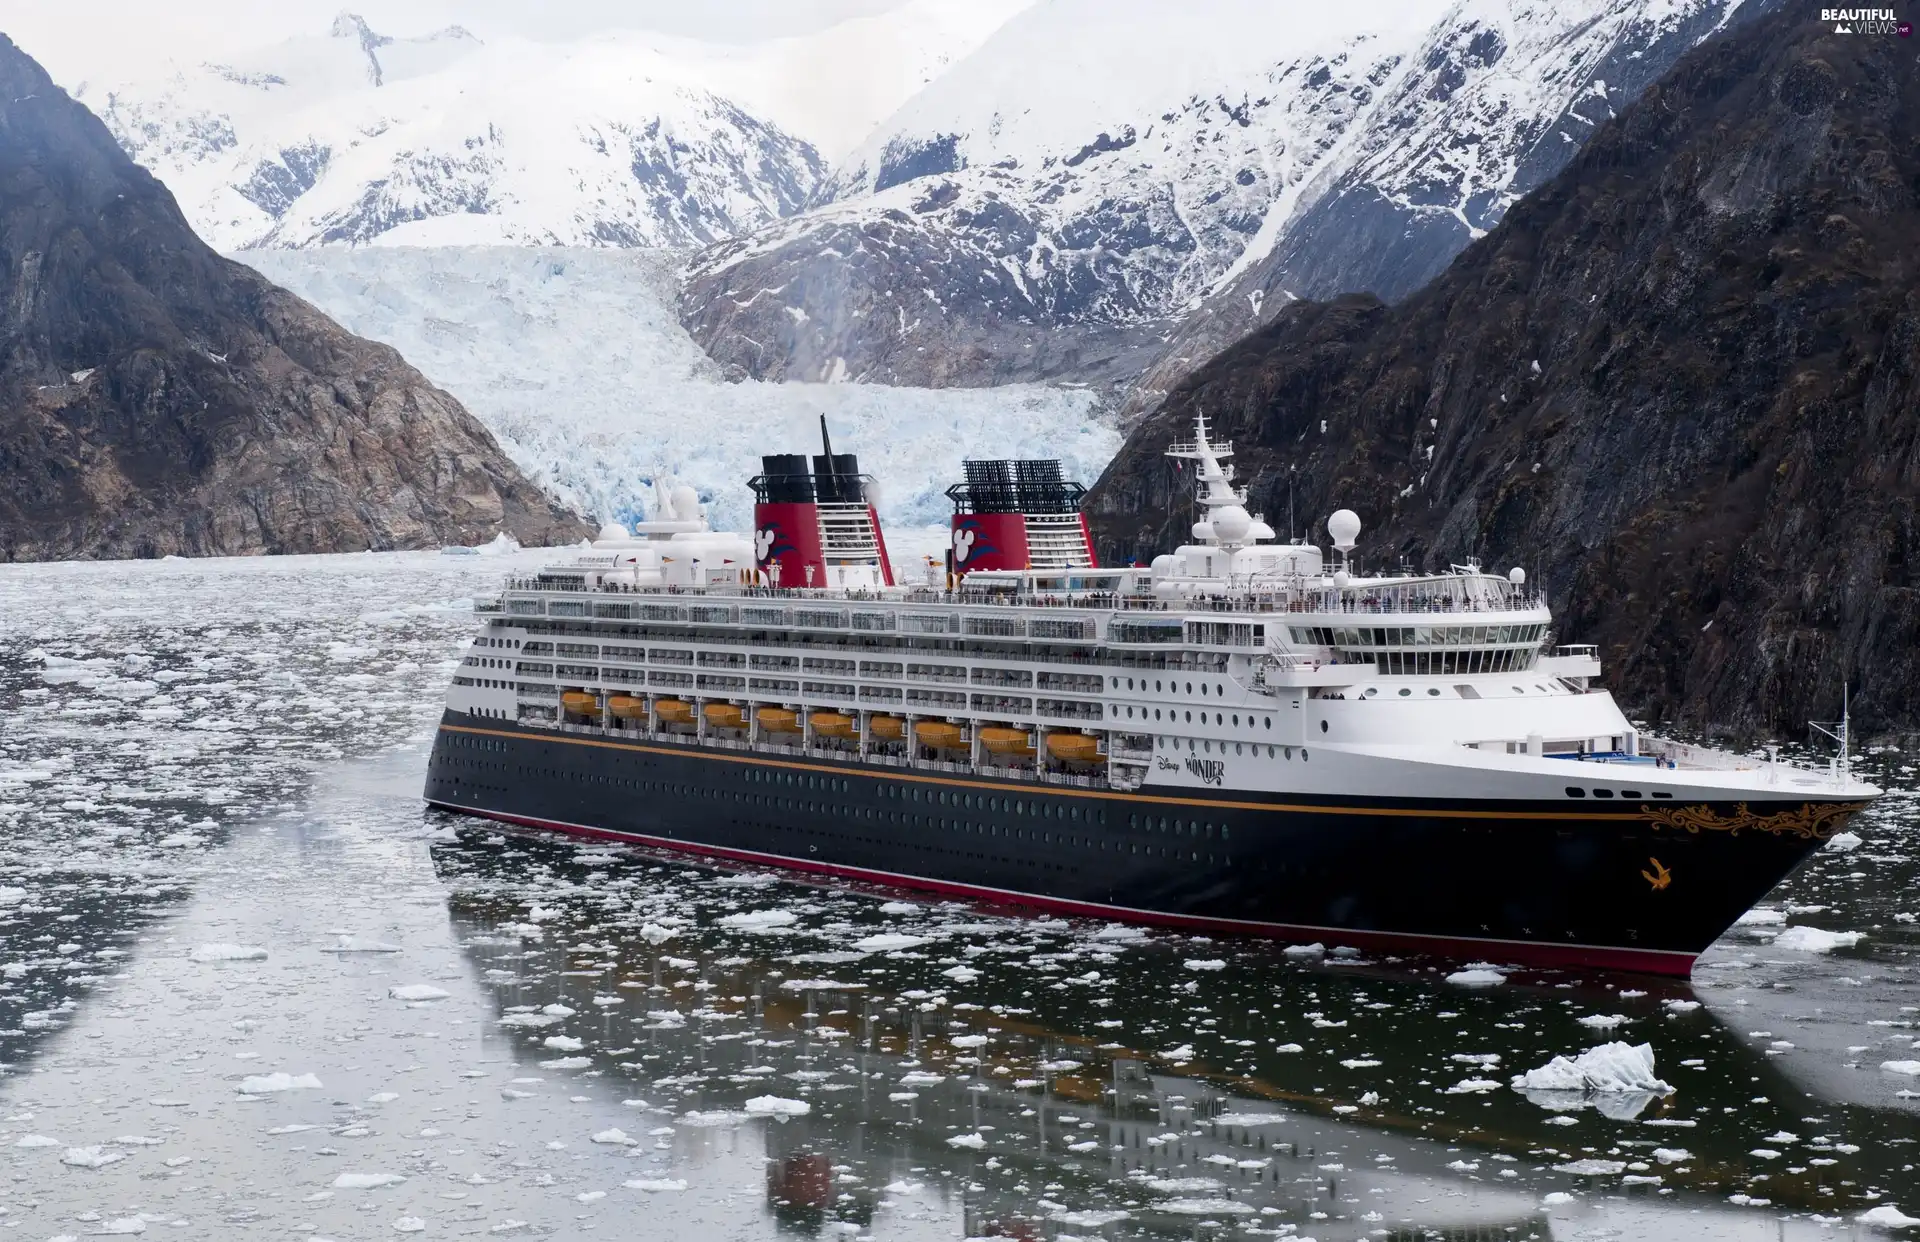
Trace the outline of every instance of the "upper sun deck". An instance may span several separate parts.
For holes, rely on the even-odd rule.
[[[1165,591],[1148,570],[1094,570],[1059,573],[984,571],[969,575],[954,591],[929,585],[855,590],[756,587],[728,583],[699,586],[637,586],[599,579],[600,558],[584,557],[577,564],[553,566],[536,576],[508,579],[500,601],[481,604],[479,612],[512,612],[511,601],[573,596],[603,602],[613,597],[637,601],[783,601],[798,607],[833,603],[874,607],[992,607],[1187,614],[1317,614],[1332,618],[1386,619],[1401,616],[1429,619],[1437,615],[1514,615],[1543,620],[1549,611],[1543,593],[1471,568],[1442,575],[1367,578],[1341,582],[1330,576],[1206,581],[1193,590]],[[576,615],[631,616],[623,611],[590,612]]]

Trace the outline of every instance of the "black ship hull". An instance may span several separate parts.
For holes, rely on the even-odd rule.
[[[433,748],[424,798],[435,807],[534,828],[661,847],[734,863],[767,865],[1077,915],[1224,933],[1536,965],[1574,965],[1684,976],[1698,955],[1845,822],[1861,801],[1622,805],[1301,797],[1188,789],[1094,790],[809,755],[709,748],[652,737],[566,732],[447,712]]]

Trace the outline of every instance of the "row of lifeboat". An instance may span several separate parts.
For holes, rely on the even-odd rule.
[[[699,715],[709,727],[733,730],[749,728],[748,709],[730,702],[709,702],[698,706],[684,699],[657,699],[652,706],[658,722],[665,725],[692,725]],[[983,749],[993,755],[1015,759],[1033,759],[1037,753],[1033,735],[1026,730],[1003,726],[980,726],[979,739]],[[1046,749],[1054,758],[1077,762],[1096,762],[1101,759],[1099,738],[1086,733],[1059,731],[1046,735]],[[919,744],[936,749],[966,749],[967,743],[963,727],[940,720],[923,720],[913,723],[913,736]],[[810,713],[806,721],[816,737],[857,741],[860,722],[846,713],[824,710]],[[804,732],[800,713],[783,707],[766,706],[753,710],[753,721],[766,734],[799,734]],[[609,696],[604,707],[608,715],[620,720],[645,720],[649,705],[644,698],[617,694]],[[905,740],[908,722],[902,717],[880,714],[868,717],[870,737],[886,743]],[[602,704],[596,695],[571,690],[561,695],[563,711],[572,716],[598,719]]]

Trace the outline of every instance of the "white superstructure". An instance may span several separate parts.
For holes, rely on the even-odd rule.
[[[1307,542],[1280,543],[1232,484],[1229,444],[1211,443],[1204,423],[1169,455],[1194,463],[1200,511],[1191,542],[1142,569],[975,570],[954,590],[920,587],[827,590],[766,586],[749,538],[708,531],[690,494],[670,493],[662,520],[608,533],[577,558],[508,585],[500,600],[480,606],[484,624],[447,697],[450,710],[568,730],[673,736],[705,745],[782,754],[823,753],[877,763],[1112,790],[1221,789],[1334,798],[1727,800],[1871,795],[1840,759],[1822,770],[1704,750],[1645,736],[1594,681],[1601,669],[1594,647],[1556,644],[1547,601],[1518,568],[1502,576],[1470,563],[1438,574],[1364,575],[1350,567],[1361,521],[1344,509],[1328,521],[1338,561]]]

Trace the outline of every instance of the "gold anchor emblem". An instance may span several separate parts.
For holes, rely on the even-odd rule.
[[[1671,872],[1656,858],[1649,858],[1653,871],[1642,869],[1641,874],[1649,883],[1653,891],[1662,891],[1671,884]]]

